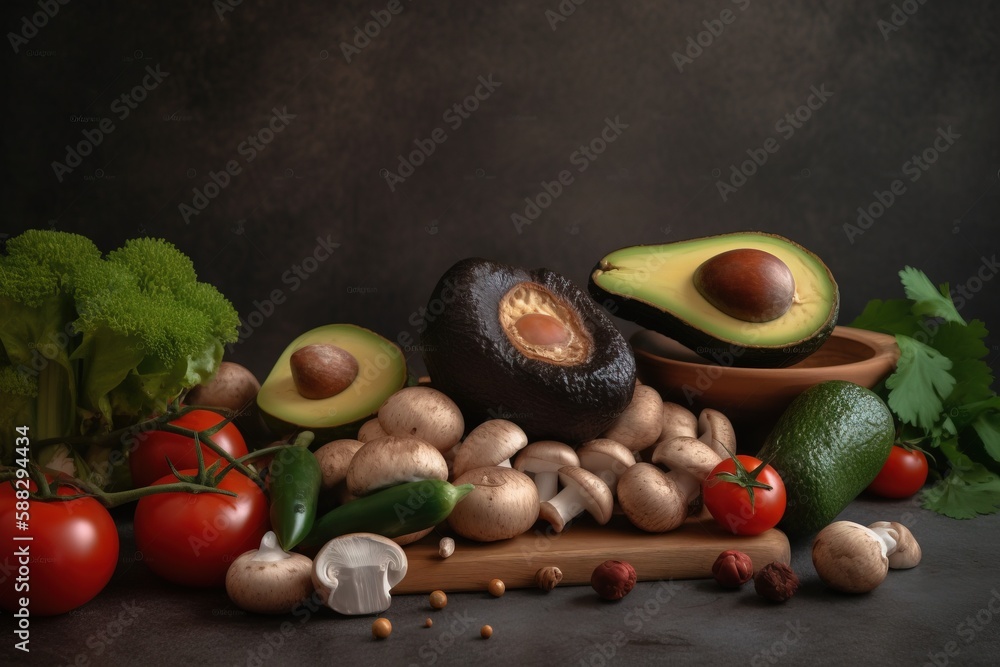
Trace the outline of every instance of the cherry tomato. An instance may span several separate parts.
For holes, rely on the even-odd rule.
[[[236,497],[213,493],[197,493],[174,492],[145,496],[138,501],[134,517],[135,540],[144,562],[158,575],[172,582],[184,585],[206,587],[224,585],[226,573],[231,562],[244,552],[256,548],[269,528],[268,504],[264,493],[252,480],[236,470],[230,470],[217,487],[237,493]],[[173,483],[177,481],[171,473],[156,481],[154,485]],[[186,475],[195,475],[197,470],[180,471]]]
[[[87,497],[63,501],[25,500],[27,479],[0,485],[0,544],[4,545],[3,570],[6,576],[0,577],[0,606],[11,613],[20,608],[22,599],[27,599],[27,608],[31,616],[49,616],[68,612],[88,602],[104,589],[114,573],[119,558],[119,538],[114,521],[105,507],[93,498]],[[58,495],[78,495],[76,489],[59,487]],[[21,520],[27,524],[27,530],[20,530]],[[16,539],[28,536],[30,541]],[[32,482],[30,492],[36,488]]]
[[[133,481],[136,486],[147,486],[171,472],[167,459],[173,463],[176,469],[197,468],[197,453],[192,439],[178,434],[161,431],[154,431],[135,436],[135,444],[129,456],[129,465]],[[229,423],[212,436],[212,440],[225,451],[237,459],[249,452],[243,437],[233,424]],[[223,420],[222,416],[212,411],[199,409],[190,411],[170,424],[199,431],[209,429]],[[203,443],[202,448],[205,464],[210,465],[220,457]]]
[[[921,489],[926,481],[928,474],[928,463],[926,457],[922,451],[915,449],[909,449],[898,445],[894,445],[886,462],[867,490],[881,497],[898,499],[911,497]]]
[[[770,464],[763,466],[759,459],[746,455],[737,455],[735,460],[731,458],[722,461],[713,470],[703,485],[704,504],[719,525],[737,535],[756,535],[774,527],[782,518],[786,505],[786,491],[782,479]],[[748,486],[753,486],[753,503],[751,504]],[[763,484],[771,488],[765,488],[756,484]]]

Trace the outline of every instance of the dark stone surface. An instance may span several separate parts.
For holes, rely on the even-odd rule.
[[[913,570],[891,571],[885,582],[870,594],[850,597],[825,588],[812,567],[808,543],[794,543],[792,565],[803,582],[797,595],[783,605],[763,601],[749,584],[739,591],[722,590],[711,580],[644,582],[617,604],[601,601],[589,586],[560,587],[548,594],[535,590],[509,590],[501,599],[482,593],[451,594],[446,609],[432,611],[423,595],[396,596],[386,615],[394,629],[388,641],[371,640],[372,617],[348,617],[302,608],[301,613],[280,617],[253,616],[234,608],[223,591],[188,590],[161,582],[137,559],[127,517],[123,518],[122,561],[110,585],[96,600],[65,616],[32,620],[30,665],[173,664],[253,665],[304,664],[386,665],[477,664],[500,662],[513,665],[696,664],[831,664],[926,665],[995,665],[1000,654],[1000,573],[995,564],[1000,542],[1000,515],[960,522],[921,510],[914,501],[861,500],[851,505],[839,517],[869,524],[878,520],[900,520],[910,527],[923,548],[923,562]],[[479,628],[488,623],[495,629],[491,640],[480,640]],[[435,620],[432,629],[422,627],[427,616]],[[3,649],[4,656],[13,655],[9,639]],[[484,581],[503,573],[483,571]],[[119,627],[115,622],[120,616],[129,624]]]
[[[69,3],[16,53],[5,55],[5,176],[0,185],[6,213],[0,232],[11,234],[31,225],[91,233],[108,250],[130,236],[153,234],[171,239],[193,256],[201,276],[219,286],[253,325],[230,355],[263,376],[286,343],[306,328],[337,321],[366,325],[393,339],[416,333],[416,320],[438,276],[459,257],[476,256],[562,272],[582,285],[596,260],[614,248],[751,228],[785,234],[819,254],[829,264],[843,291],[842,322],[850,321],[870,298],[900,295],[896,271],[907,263],[925,269],[935,281],[974,288],[961,312],[989,321],[998,281],[970,282],[997,250],[1000,203],[1000,58],[996,49],[1000,12],[996,3],[925,3],[897,30],[883,34],[877,22],[893,15],[893,2],[817,2],[584,3],[553,29],[547,14],[558,2],[408,3],[348,64],[341,50],[386,2],[274,3],[246,0],[220,15],[212,3],[188,1],[165,3]],[[438,129],[447,137],[405,182],[391,190],[380,173]],[[116,127],[78,167],[58,181],[52,167],[105,117]],[[575,179],[533,223],[516,230],[510,219],[565,169]],[[843,229],[898,178],[907,190],[862,235],[850,239]],[[724,202],[716,185],[770,139],[779,149]],[[231,160],[241,169],[198,215],[185,220],[179,210]],[[904,165],[950,127],[961,136],[916,181]],[[734,20],[679,72],[673,55],[687,48],[728,8]],[[593,163],[572,155],[602,132],[607,117],[629,125]],[[275,107],[295,116],[261,152],[240,144],[266,126]],[[143,81],[146,65],[170,74],[133,109],[113,101]],[[490,76],[502,84],[458,125],[452,109]],[[327,236],[341,246],[303,280],[293,273]],[[803,121],[797,129],[783,119],[808,102],[813,88],[833,93]],[[35,3],[5,3],[3,25],[13,32]],[[419,351],[410,350],[410,362],[420,368]],[[284,303],[267,305],[276,290]]]

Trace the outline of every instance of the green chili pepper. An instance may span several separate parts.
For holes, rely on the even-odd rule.
[[[317,504],[322,480],[322,473],[316,457],[306,446],[290,445],[275,455],[269,467],[268,486],[270,497],[270,518],[271,526],[282,548],[288,552],[308,535],[315,521]]]
[[[307,548],[318,548],[330,540],[341,535],[357,532],[369,532],[392,538],[430,528],[444,521],[458,502],[475,487],[471,484],[456,486],[441,480],[423,480],[405,483],[378,491],[335,508],[316,521],[311,532],[300,544]]]

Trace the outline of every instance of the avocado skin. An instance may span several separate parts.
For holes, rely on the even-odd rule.
[[[428,302],[424,328],[420,333],[423,356],[434,387],[444,392],[459,405],[469,425],[500,417],[518,423],[531,440],[552,439],[574,444],[593,439],[603,432],[630,402],[635,384],[635,361],[628,343],[611,321],[582,290],[570,280],[547,269],[528,270],[479,258],[468,258],[455,263],[439,280]],[[593,339],[593,350],[588,360],[575,366],[559,366],[526,357],[511,344],[498,319],[499,300],[512,288],[523,281],[541,285],[573,307]]]
[[[806,358],[818,350],[832,333],[836,325],[840,306],[839,289],[835,294],[828,318],[820,329],[807,338],[777,346],[750,345],[719,338],[695,326],[671,312],[623,294],[609,292],[595,283],[594,276],[603,269],[599,260],[592,270],[588,282],[588,289],[593,299],[599,302],[614,315],[670,337],[707,359],[724,366],[767,368],[778,368],[792,365]],[[778,235],[755,232],[759,236],[779,239],[783,242],[798,245]],[[829,281],[835,282],[832,274],[827,266],[826,271]]]
[[[787,493],[787,507],[779,526],[791,536],[811,535],[826,526],[873,481],[887,459],[895,439],[895,426],[891,412],[879,396],[865,387],[846,381],[835,380],[814,385],[798,396],[784,412],[757,455],[762,460],[770,463],[783,479]]]

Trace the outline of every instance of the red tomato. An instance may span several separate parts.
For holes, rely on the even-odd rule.
[[[11,613],[20,607],[21,598],[28,598],[28,612],[33,616],[49,616],[68,612],[88,602],[104,589],[114,573],[119,557],[119,539],[114,521],[105,507],[91,497],[62,501],[24,500],[26,480],[20,480],[16,488],[10,483],[0,484],[0,543],[5,553],[2,565],[6,576],[0,577],[0,606]],[[76,489],[60,487],[58,495],[77,495]],[[27,530],[18,530],[18,521],[27,522]],[[32,537],[30,541],[14,540],[26,536]],[[36,490],[32,482],[30,491]]]
[[[162,431],[154,431],[135,436],[135,444],[129,456],[130,471],[135,486],[147,486],[171,472],[168,459],[173,463],[177,470],[188,468],[197,468],[197,453],[192,439],[181,435]],[[230,422],[211,437],[214,442],[235,458],[246,455],[248,451],[245,441],[236,427]],[[223,416],[208,410],[194,410],[172,421],[174,425],[199,431],[209,429],[223,420]],[[203,443],[202,450],[206,466],[221,458]]]
[[[926,481],[928,474],[928,463],[926,457],[922,451],[915,449],[908,449],[898,445],[894,445],[886,462],[876,477],[868,488],[869,491],[881,497],[898,499],[911,497],[921,489]]]
[[[759,459],[746,455],[737,455],[741,467],[731,458],[722,461],[713,470],[703,485],[704,504],[719,525],[737,535],[756,535],[774,527],[782,518],[786,505],[786,491],[782,479],[769,464],[760,468],[762,463]],[[757,483],[768,485],[771,489],[754,486],[753,491],[754,500],[751,506],[749,489],[744,485],[755,479]],[[744,479],[744,484],[728,479],[729,474]]]
[[[269,528],[268,507],[265,495],[255,483],[240,472],[231,470],[219,484],[219,488],[237,493],[235,497],[212,493],[193,494],[182,492],[155,494],[138,500],[134,517],[135,540],[144,562],[157,574],[173,583],[204,587],[224,585],[227,569],[234,559],[248,550],[257,548],[263,536]],[[171,474],[156,481],[155,485],[177,482]],[[181,474],[194,475],[197,470],[183,470]]]

